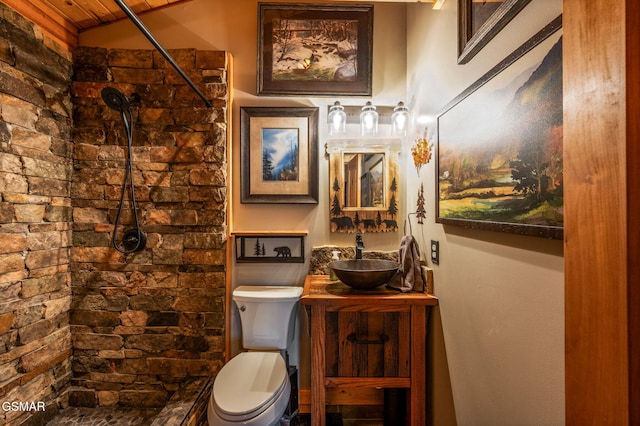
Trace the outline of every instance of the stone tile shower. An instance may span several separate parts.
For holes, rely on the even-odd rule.
[[[227,221],[227,121],[230,98],[228,79],[229,56],[224,52],[188,49],[171,51],[173,57],[214,104],[208,109],[157,51],[79,47],[70,55],[42,36],[39,29],[0,3],[0,401],[44,401],[50,414],[67,405],[86,407],[162,407],[187,378],[213,377],[225,360],[225,240]],[[147,237],[145,250],[125,255],[112,248],[111,239],[121,194],[128,148],[118,113],[105,105],[100,91],[110,85],[128,96],[137,92],[141,102],[132,109],[135,123],[132,142],[133,176],[141,225]],[[0,423],[18,424],[45,414],[35,412],[4,411],[0,413]],[[122,212],[120,234],[134,222],[130,204]]]

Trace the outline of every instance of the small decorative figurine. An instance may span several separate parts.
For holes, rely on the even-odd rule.
[[[416,212],[417,220],[419,224],[423,224],[423,221],[426,216],[425,203],[423,184],[421,182],[421,186],[420,189],[418,193],[417,204],[417,208]]]

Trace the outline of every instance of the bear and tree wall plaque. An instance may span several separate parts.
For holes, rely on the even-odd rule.
[[[259,233],[234,233],[236,242],[236,261],[239,263],[304,263],[304,239],[307,233],[281,234]]]

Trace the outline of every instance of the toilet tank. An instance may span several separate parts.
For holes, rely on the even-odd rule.
[[[291,286],[238,286],[233,292],[232,298],[239,311],[242,331],[243,348],[259,350],[279,350],[287,348],[290,326],[293,325],[294,309],[301,296],[302,288]]]

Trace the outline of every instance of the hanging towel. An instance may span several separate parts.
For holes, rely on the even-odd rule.
[[[404,292],[414,291],[425,292],[426,281],[420,263],[420,253],[417,241],[410,235],[405,235],[401,241],[399,252],[399,261],[400,265],[398,273],[387,283],[388,286]]]

